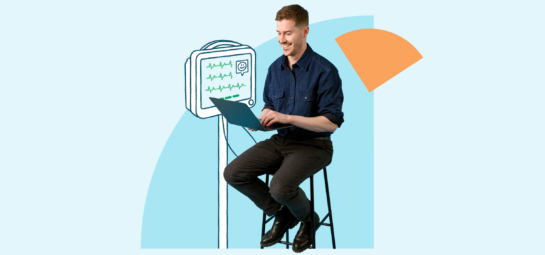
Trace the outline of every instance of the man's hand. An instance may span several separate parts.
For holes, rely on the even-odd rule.
[[[264,109],[258,118],[261,119],[261,124],[265,127],[272,125],[273,123],[290,124],[294,126],[316,132],[329,132],[333,133],[338,128],[337,124],[332,123],[330,120],[323,116],[311,117],[307,117],[292,115],[283,114],[269,109]],[[252,131],[257,131],[257,130],[249,128],[248,129]]]
[[[274,111],[271,110],[265,114],[266,115],[262,117],[261,124],[265,127],[269,126],[274,123],[289,124],[290,124],[290,115],[284,114]]]
[[[265,108],[267,109],[263,109],[261,113],[257,118],[259,119],[263,119],[265,115],[266,116],[271,110],[272,112],[272,110]],[[252,131],[257,131],[257,130],[249,128],[248,129]]]

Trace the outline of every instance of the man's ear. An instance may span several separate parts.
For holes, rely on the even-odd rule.
[[[305,30],[303,32],[305,37],[308,35],[309,31],[309,26],[307,26],[309,25],[305,26],[303,30]]]

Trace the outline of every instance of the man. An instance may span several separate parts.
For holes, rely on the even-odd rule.
[[[310,238],[311,232],[310,217],[315,216],[316,229],[320,220],[316,212],[310,212],[310,202],[299,185],[305,180],[331,163],[333,152],[333,147],[329,136],[344,122],[342,108],[343,96],[340,77],[336,68],[327,60],[313,51],[306,41],[309,32],[307,11],[299,5],[284,6],[276,15],[278,39],[284,54],[269,66],[263,95],[265,106],[260,116],[262,125],[268,126],[274,123],[292,124],[293,127],[281,129],[269,139],[260,142],[244,152],[227,166],[224,172],[225,180],[233,187],[248,197],[269,216],[276,215],[273,227],[262,237],[261,246],[268,247],[280,241],[286,231],[302,222],[294,240],[293,251],[301,252],[311,246]],[[269,187],[257,177],[268,173],[274,175]]]

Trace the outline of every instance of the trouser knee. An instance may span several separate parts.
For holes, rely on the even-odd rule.
[[[240,179],[236,177],[236,172],[237,168],[232,164],[228,164],[230,165],[227,165],[225,169],[224,168],[223,176],[226,182],[230,184],[233,184],[241,180]]]
[[[278,202],[282,204],[284,204],[291,200],[295,197],[297,190],[298,189],[293,189],[288,186],[281,183],[275,182],[273,177],[273,181],[271,181],[270,188],[270,192],[272,197]]]

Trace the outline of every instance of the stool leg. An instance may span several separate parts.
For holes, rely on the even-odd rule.
[[[328,182],[327,177],[326,168],[323,169],[324,173],[324,176],[326,191],[327,202],[329,213],[330,226],[331,230],[332,240],[333,249],[336,249],[334,233],[333,221],[332,214],[330,198],[328,186]]]
[[[311,220],[311,248],[315,249],[316,248],[315,243],[315,226],[314,207],[314,199],[313,180],[313,176],[310,176],[310,180],[311,198],[311,211],[310,209],[311,216],[310,214]]]
[[[290,242],[289,241],[289,228],[286,232],[286,243]],[[289,244],[286,244],[286,249],[289,249]]]
[[[261,236],[263,237],[265,233],[265,227],[266,215],[264,211],[263,213],[262,228],[262,232]],[[269,179],[269,175],[267,173],[266,175],[266,185],[268,186]],[[261,249],[264,249],[263,245],[262,247],[261,245]]]

